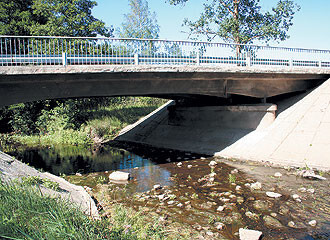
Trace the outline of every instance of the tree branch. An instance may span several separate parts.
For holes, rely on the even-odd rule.
[[[224,6],[233,16],[235,15],[233,11],[221,0],[219,0],[220,4]]]

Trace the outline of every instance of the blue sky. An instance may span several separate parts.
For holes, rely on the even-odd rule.
[[[294,0],[301,6],[301,10],[295,15],[294,24],[289,31],[290,39],[280,43],[270,43],[270,45],[279,46],[324,49],[330,49],[330,0]],[[149,8],[157,13],[157,19],[160,26],[160,38],[171,40],[186,40],[188,35],[184,33],[185,29],[182,25],[183,19],[187,17],[192,20],[197,20],[203,8],[203,0],[191,0],[184,6],[171,6],[163,0],[148,0]],[[96,0],[98,4],[93,10],[94,16],[105,22],[107,26],[113,25],[117,29],[124,20],[124,14],[129,12],[128,0]],[[260,3],[264,9],[269,9],[277,3],[277,0],[261,0]]]

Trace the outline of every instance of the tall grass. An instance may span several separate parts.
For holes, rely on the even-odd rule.
[[[115,206],[109,219],[95,220],[87,216],[81,211],[70,203],[59,198],[52,198],[48,196],[43,196],[37,188],[23,184],[5,183],[0,180],[0,238],[3,239],[126,239],[134,239],[138,240],[147,239],[178,239],[178,236],[172,237],[167,235],[163,226],[156,220],[151,221],[140,213],[137,213],[120,205]]]

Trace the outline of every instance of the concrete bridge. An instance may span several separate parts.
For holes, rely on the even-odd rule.
[[[330,148],[330,140],[326,137],[330,131],[329,121],[330,101],[329,87],[330,69],[330,51],[326,50],[283,48],[247,45],[241,45],[242,53],[235,53],[236,45],[232,44],[180,41],[94,38],[13,37],[0,35],[0,107],[16,103],[47,99],[107,96],[152,96],[178,100],[189,99],[190,105],[167,106],[151,115],[144,121],[136,124],[134,129],[126,129],[118,139],[189,151],[194,151],[228,157],[246,158],[255,160],[304,166],[305,164],[321,168],[330,169],[330,154],[322,154],[322,160],[317,152],[327,152]],[[277,121],[276,112],[282,117],[284,112],[291,111],[291,115],[286,118],[289,122],[299,123],[305,121],[299,128],[294,124],[287,127],[285,121]],[[296,92],[304,92],[305,96],[296,96],[290,100],[275,97]],[[312,130],[308,119],[313,122],[315,111],[319,114]],[[276,144],[272,137],[285,129],[285,133],[276,138]],[[264,152],[256,151],[261,143],[265,145]],[[311,108],[304,108],[305,98],[312,99],[307,105]],[[290,139],[289,148],[285,148],[285,139]],[[322,90],[317,90],[314,94],[313,89],[319,85]],[[322,143],[313,140],[316,134]],[[307,140],[303,137],[306,132],[309,137]],[[242,154],[241,148],[250,154]],[[268,97],[271,104],[266,104]],[[304,144],[299,145],[303,138]],[[239,101],[233,101],[241,97]],[[261,153],[255,156],[255,152]]]

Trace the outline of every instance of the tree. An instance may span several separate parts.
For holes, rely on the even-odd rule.
[[[295,12],[300,10],[300,7],[292,1],[288,0],[280,0],[275,7],[273,7],[271,12],[267,11],[263,12],[259,4],[260,0],[211,0],[204,4],[204,12],[202,13],[197,21],[184,20],[184,24],[189,27],[189,35],[206,36],[210,40],[218,37],[226,42],[238,44],[236,48],[237,53],[240,53],[241,49],[240,44],[248,44],[252,43],[256,40],[266,42],[273,40],[285,40],[289,37],[287,32],[293,24],[292,22]],[[169,3],[174,5],[183,4],[189,0],[169,0]]]
[[[80,36],[95,36],[98,34],[111,37],[113,30],[105,27],[105,23],[92,16],[91,9],[97,5],[96,1],[88,0],[2,0],[0,3],[0,34],[5,35],[31,35]]]
[[[124,15],[125,20],[122,24],[122,30],[119,30],[119,36],[123,38],[132,38],[151,39],[155,39],[159,38],[159,25],[157,24],[156,13],[150,11],[148,5],[147,1],[143,0],[129,0],[130,13]]]

